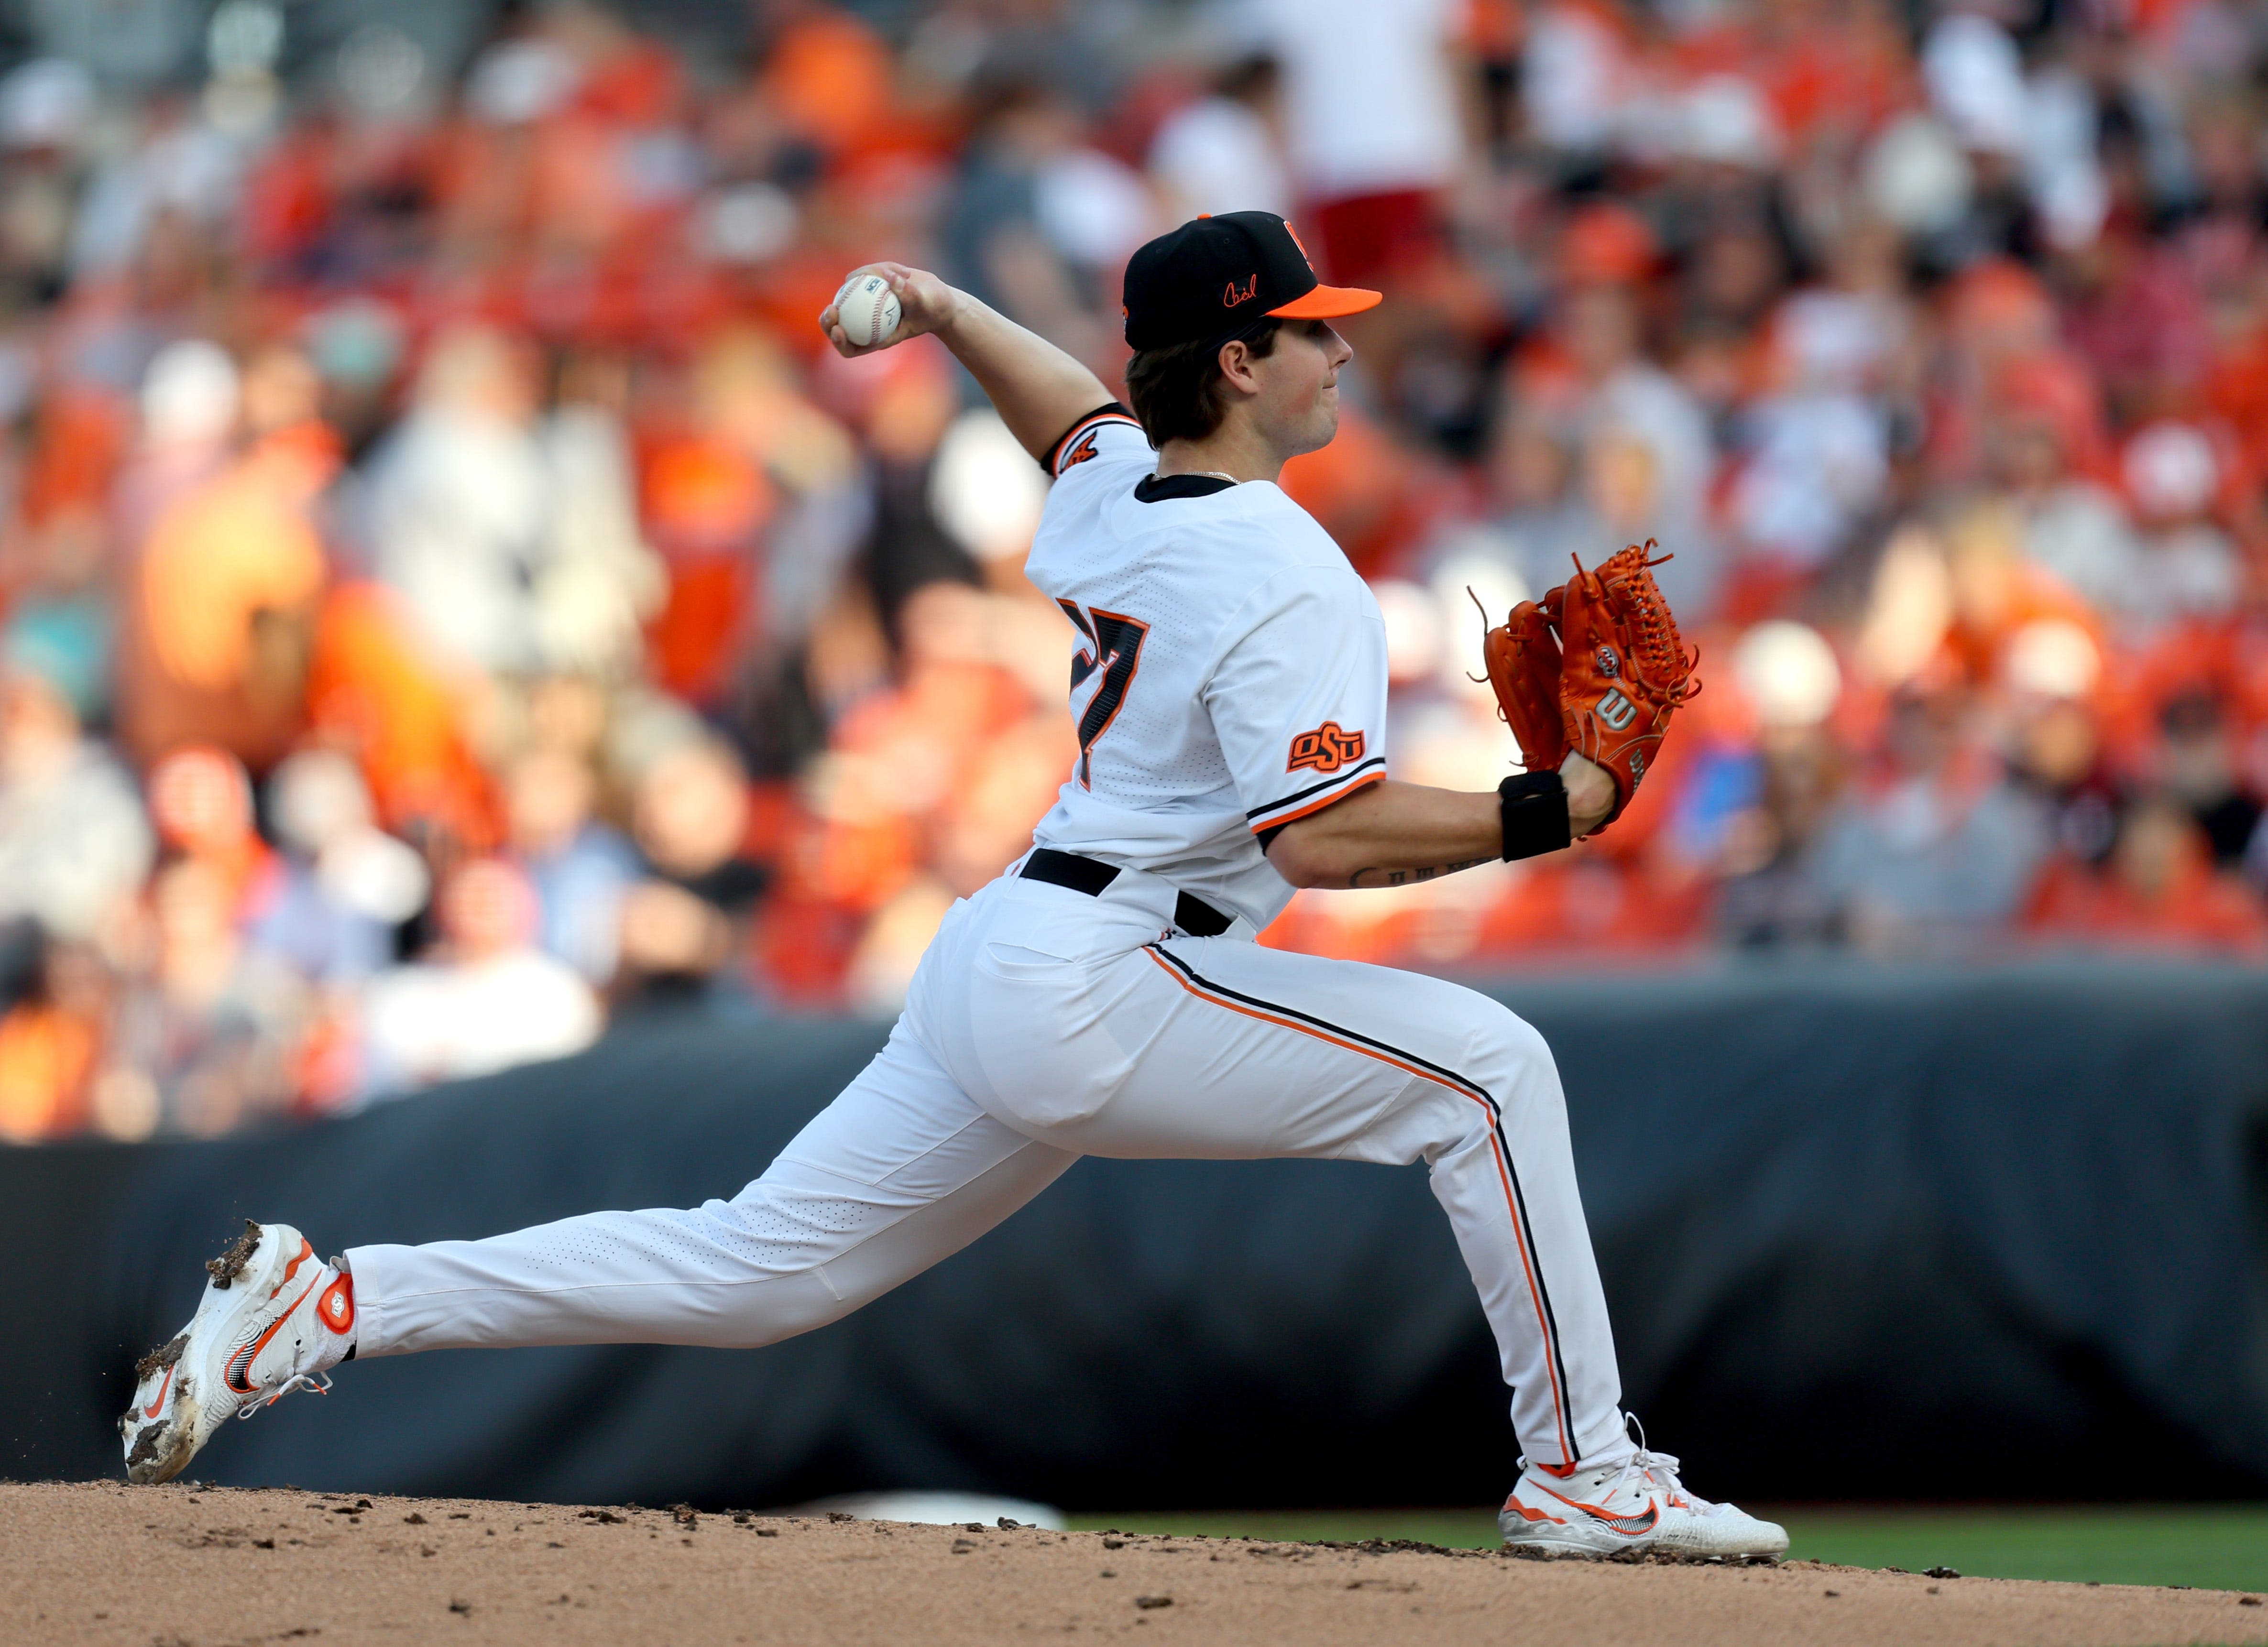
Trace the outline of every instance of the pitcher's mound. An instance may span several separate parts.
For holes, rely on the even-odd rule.
[[[463,1643],[493,1646],[743,1642],[822,1647],[979,1644],[1130,1636],[1150,1643],[1505,1643],[1756,1647],[1764,1643],[2025,1643],[2028,1647],[2268,1641],[2268,1611],[2234,1593],[1908,1576],[1811,1564],[1741,1569],[1531,1562],[1477,1552],[946,1526],[694,1512],[98,1483],[0,1484],[0,1641],[128,1644]]]

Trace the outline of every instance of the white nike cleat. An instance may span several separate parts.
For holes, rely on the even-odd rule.
[[[179,1474],[229,1416],[246,1417],[295,1389],[328,1390],[322,1372],[352,1352],[354,1312],[351,1276],[321,1262],[298,1230],[284,1224],[261,1225],[247,1220],[246,1232],[228,1251],[205,1266],[212,1277],[185,1330],[136,1364],[137,1386],[132,1406],[120,1417],[129,1481],[137,1484],[162,1483]]]
[[[1631,1452],[1594,1464],[1582,1464],[1565,1478],[1528,1464],[1498,1516],[1505,1545],[1516,1553],[1591,1559],[1654,1555],[1692,1561],[1776,1561],[1787,1551],[1786,1530],[1732,1506],[1700,1499],[1681,1485],[1676,1458],[1645,1450],[1642,1437]]]

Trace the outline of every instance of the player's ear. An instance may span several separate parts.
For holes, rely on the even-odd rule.
[[[1249,394],[1257,393],[1260,387],[1255,368],[1255,357],[1249,345],[1241,339],[1233,339],[1220,346],[1217,355],[1217,361],[1223,378],[1236,391]]]

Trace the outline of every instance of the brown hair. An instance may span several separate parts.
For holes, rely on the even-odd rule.
[[[1128,363],[1125,374],[1128,401],[1152,447],[1160,449],[1168,439],[1203,440],[1215,432],[1222,423],[1227,406],[1219,360],[1219,350],[1229,341],[1242,341],[1256,357],[1270,356],[1282,322],[1270,317],[1230,339],[1186,343],[1136,353]]]

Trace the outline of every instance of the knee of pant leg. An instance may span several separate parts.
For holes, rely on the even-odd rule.
[[[825,1267],[841,1257],[858,1220],[845,1217],[838,1197],[814,1198],[800,1191],[753,1184],[732,1202],[711,1201],[695,1215],[709,1246],[707,1261],[697,1265],[698,1279],[727,1282],[719,1307],[733,1317],[733,1347],[758,1348],[828,1324],[856,1309],[860,1300],[847,1298]]]
[[[1462,1033],[1451,1065],[1460,1082],[1436,1090],[1461,1095],[1461,1101],[1436,1107],[1431,1112],[1439,1129],[1424,1150],[1425,1158],[1434,1164],[1484,1147],[1494,1133],[1497,1114],[1532,1114],[1537,1103],[1563,1104],[1551,1054],[1540,1033],[1489,997],[1466,991],[1460,1026]],[[1463,1101],[1476,1088],[1491,1101],[1485,1105]]]
[[[698,1215],[707,1243],[705,1265],[718,1278],[778,1281],[807,1279],[814,1299],[824,1299],[834,1292],[818,1272],[865,1239],[886,1216],[883,1210],[857,1197],[758,1182],[731,1202],[710,1202]]]
[[[1474,1077],[1502,1105],[1519,1099],[1532,1102],[1539,1092],[1548,1092],[1555,1102],[1560,1099],[1554,1057],[1542,1033],[1507,1009],[1483,996],[1485,1010],[1475,1012],[1468,1036]],[[1549,1078],[1538,1083],[1539,1073]]]

